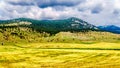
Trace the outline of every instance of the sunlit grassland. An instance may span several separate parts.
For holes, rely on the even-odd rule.
[[[0,68],[120,68],[120,44],[118,43],[110,43],[100,42],[102,43],[85,44],[67,43],[38,43],[20,44],[21,43],[16,44],[6,45],[0,46]]]
[[[41,31],[35,30],[27,26],[28,25],[30,25],[30,23],[29,23],[22,22],[17,24],[15,23],[6,25],[5,27],[1,27],[0,30],[0,68],[120,68],[120,34],[116,34],[108,32],[96,31],[91,31],[73,32],[61,32],[57,33],[53,31],[53,33],[51,32],[49,33]],[[18,26],[18,25],[27,24],[24,26]],[[14,26],[12,25],[16,25],[17,26]],[[50,30],[52,29],[47,29]]]

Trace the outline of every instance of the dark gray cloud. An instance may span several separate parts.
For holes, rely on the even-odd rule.
[[[118,10],[119,9],[115,9],[113,12],[114,15],[120,15],[120,9]]]
[[[38,0],[37,5],[39,5],[39,7],[44,8],[48,7],[61,6],[65,6],[69,7],[74,6],[80,4],[80,3],[86,1],[84,0],[77,0],[79,1],[71,0],[41,0],[43,1],[39,1]]]
[[[91,11],[93,14],[97,14],[101,12],[104,8],[102,6],[98,5],[99,6],[95,6]]]
[[[12,5],[18,5],[27,6],[34,5],[34,3],[30,3],[24,2],[8,2]]]

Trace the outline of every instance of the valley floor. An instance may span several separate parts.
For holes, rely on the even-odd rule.
[[[120,43],[107,43],[103,42],[101,43],[87,44],[65,43],[38,43],[20,44],[8,45],[0,46],[0,68],[120,68]]]

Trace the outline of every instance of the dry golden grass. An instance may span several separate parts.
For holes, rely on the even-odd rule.
[[[103,43],[89,44],[79,44],[61,43],[40,43],[22,44],[12,45],[0,46],[0,68],[120,68],[120,51],[119,49],[120,47],[118,43],[107,43],[101,42]],[[102,50],[98,48],[103,48]],[[83,48],[85,49],[80,49]],[[116,49],[118,50],[113,50]]]

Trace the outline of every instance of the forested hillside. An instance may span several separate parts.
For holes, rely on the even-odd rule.
[[[76,32],[82,31],[97,30],[99,29],[97,27],[82,20],[74,17],[72,17],[67,19],[61,20],[36,20],[25,18],[21,18],[10,20],[4,20],[0,21],[1,24],[0,25],[1,28],[11,27],[22,26],[32,28],[34,30],[41,32],[56,33],[63,31],[69,31],[74,32],[78,31]]]

